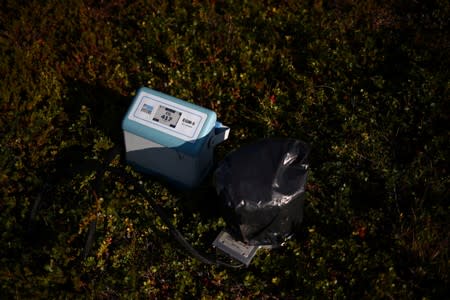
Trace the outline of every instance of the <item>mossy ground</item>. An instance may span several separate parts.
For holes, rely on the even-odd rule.
[[[447,1],[355,1],[121,1],[3,1],[0,5],[0,139],[0,299],[97,298],[104,299],[143,298],[264,298],[334,298],[441,299],[448,292],[449,278],[448,233],[449,183],[448,166],[449,98],[449,33],[450,6]],[[215,110],[221,121],[232,128],[230,139],[217,149],[217,159],[248,141],[270,136],[296,137],[311,144],[311,171],[307,188],[304,221],[295,238],[283,248],[259,253],[249,268],[236,271],[202,264],[182,252],[145,198],[135,193],[135,187],[114,172],[106,172],[101,179],[95,177],[108,149],[123,143],[120,122],[138,87],[147,86]],[[173,222],[198,249],[211,252],[210,242],[225,224],[215,210],[217,198],[208,182],[192,193],[175,191],[163,182],[134,172],[118,157],[110,163],[117,169],[142,180],[156,201],[163,205]]]

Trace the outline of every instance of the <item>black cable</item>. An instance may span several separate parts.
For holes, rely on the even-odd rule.
[[[141,183],[136,180],[134,180],[141,194],[148,199],[151,206],[161,219],[168,228],[170,232],[177,241],[195,258],[202,262],[207,264],[224,266],[234,268],[239,268],[243,266],[243,264],[235,265],[220,261],[214,258],[210,258],[206,257],[206,255],[201,253],[194,248],[184,237],[176,227],[175,227],[167,216],[164,210],[155,202],[144,188]]]
[[[178,229],[174,226],[162,207],[156,203],[156,202],[146,190],[140,181],[119,169],[109,167],[110,162],[119,154],[123,151],[117,145],[108,151],[105,162],[96,170],[96,177],[95,188],[99,187],[101,175],[103,175],[106,169],[112,172],[117,173],[124,179],[136,186],[139,193],[146,198],[147,198],[152,208],[158,215],[166,226],[168,227],[170,232],[177,242],[185,249],[186,249],[191,256],[206,264],[213,265],[223,266],[231,268],[240,268],[244,266],[244,264],[232,264],[221,261],[216,258],[208,257],[197,250],[187,241]],[[85,247],[85,257],[89,250],[92,242],[92,241],[89,237]],[[93,236],[92,228],[95,232],[95,224],[89,228],[88,237]]]

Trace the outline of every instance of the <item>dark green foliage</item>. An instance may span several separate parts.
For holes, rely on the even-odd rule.
[[[449,288],[448,224],[449,192],[448,158],[449,120],[449,33],[450,6],[447,1],[357,1],[192,1],[70,1],[3,1],[0,5],[0,186],[0,299],[99,298],[103,299],[154,298],[307,298],[324,299],[335,298],[442,299]],[[118,173],[109,171],[96,178],[96,171],[106,159],[106,150],[123,142],[120,123],[136,88],[147,86],[215,110],[223,122],[232,127],[231,139],[218,148],[218,158],[245,142],[267,136],[288,136],[302,139],[312,144],[311,168],[304,221],[295,238],[280,249],[260,252],[248,269],[232,270],[204,265],[183,253],[145,199]],[[164,207],[174,223],[199,250],[211,251],[210,242],[225,225],[217,210],[217,198],[208,183],[190,194],[175,191],[155,179],[134,172],[117,156],[111,166],[143,181],[155,200]]]

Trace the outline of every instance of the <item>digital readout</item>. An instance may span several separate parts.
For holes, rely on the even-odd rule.
[[[172,109],[162,105],[160,105],[153,118],[153,121],[155,121],[167,126],[170,126],[171,128],[175,128],[182,114],[181,112]]]

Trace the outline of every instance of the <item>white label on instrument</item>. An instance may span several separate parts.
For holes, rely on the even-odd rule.
[[[167,134],[189,142],[195,142],[208,116],[204,113],[154,95],[145,94],[143,93],[135,102],[131,112],[128,117],[130,119],[148,127],[153,128]]]

